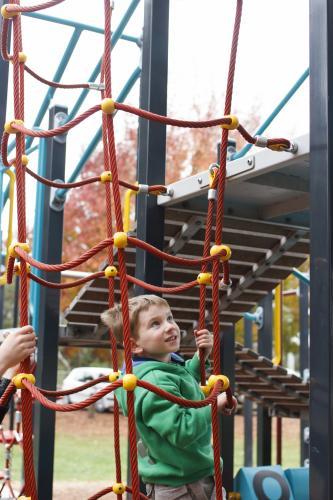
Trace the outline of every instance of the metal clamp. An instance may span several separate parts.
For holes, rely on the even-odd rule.
[[[149,193],[149,186],[146,184],[138,184],[138,193],[147,194]]]
[[[57,194],[57,190],[60,188],[55,187],[51,187],[50,196],[50,208],[55,211],[59,212],[63,211],[66,198],[64,197],[58,197]],[[64,183],[64,180],[60,179],[56,179],[55,181],[60,183]]]
[[[266,148],[268,144],[268,138],[267,138],[263,136],[255,136],[255,141],[256,139],[255,146],[263,148]]]
[[[285,148],[284,150],[285,152],[289,152],[293,154],[296,154],[298,151],[298,147],[297,143],[294,143],[290,142],[290,144],[289,148]]]
[[[105,90],[105,85],[104,83],[88,82],[89,89],[92,90],[102,91]]]
[[[208,192],[208,200],[216,200],[217,196],[217,190],[215,189],[209,189]]]
[[[232,285],[232,281],[229,277],[229,283],[227,284],[225,283],[223,278],[222,278],[219,284],[219,288],[222,290],[227,290],[231,289]]]

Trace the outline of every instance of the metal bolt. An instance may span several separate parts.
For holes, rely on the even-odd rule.
[[[252,158],[248,158],[247,160],[247,164],[250,166],[254,165],[253,164],[253,159]]]
[[[197,181],[198,181],[199,184],[202,184],[203,180],[202,181],[202,177],[198,177]]]

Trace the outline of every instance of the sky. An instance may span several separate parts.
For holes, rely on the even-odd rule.
[[[249,115],[255,108],[264,120],[308,66],[308,1],[302,0],[244,0],[234,87],[233,107],[241,119]],[[193,119],[193,105],[199,105],[203,115],[212,95],[217,99],[216,117],[223,114],[223,98],[225,89],[236,0],[170,0],[168,111],[169,116],[186,119]],[[74,29],[23,16],[23,48],[28,57],[27,63],[34,71],[51,80]],[[306,133],[309,127],[308,82],[306,82],[267,131],[267,135],[293,137]],[[86,82],[102,53],[103,36],[84,32],[81,37],[61,82],[71,83]],[[68,0],[57,6],[40,13],[73,20],[99,27],[103,26],[103,0],[96,0],[92,3],[87,0]],[[135,44],[120,40],[112,53],[113,97],[117,96],[127,78],[140,61],[140,50]],[[66,176],[67,179],[100,124],[100,113],[94,115],[68,134],[67,145]],[[26,75],[25,124],[31,127],[47,88]],[[140,37],[143,24],[143,1],[126,28],[125,33]],[[71,109],[80,91],[74,90],[59,90],[51,103],[66,105]],[[129,4],[130,0],[115,0],[112,24],[114,30]],[[118,112],[115,122],[116,139],[121,140],[124,130],[124,117]],[[82,107],[81,112],[99,102],[99,93],[91,92]],[[138,82],[125,102],[138,106]],[[7,117],[13,117],[12,82],[10,78]],[[37,171],[37,154],[33,154],[29,167]],[[28,222],[32,224],[33,212],[28,210]],[[33,193],[33,185],[29,179],[28,188]],[[47,128],[45,119],[41,128]],[[22,5],[32,4],[22,0]]]

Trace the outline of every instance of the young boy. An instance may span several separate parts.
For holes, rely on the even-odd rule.
[[[11,380],[18,370],[19,363],[35,352],[36,338],[32,326],[28,325],[19,329],[16,329],[8,334],[0,347],[0,397],[3,395]],[[0,425],[8,409],[8,405],[4,406],[0,406]]]
[[[182,407],[158,396],[154,393],[138,387],[135,391],[135,410],[137,427],[140,438],[138,445],[138,454],[139,472],[146,485],[148,497],[157,500],[166,499],[170,500],[183,499],[211,500],[215,498],[214,467],[213,453],[211,443],[211,409],[209,405],[199,409]],[[133,358],[133,371],[138,377],[180,397],[192,400],[201,400],[205,397],[200,387],[200,365],[197,352],[191,360],[185,362],[175,352],[180,348],[180,330],[174,320],[168,303],[163,299],[154,295],[143,295],[129,300],[131,343]],[[123,341],[121,306],[116,306],[102,313],[103,322],[111,328],[118,341]],[[196,346],[204,350],[205,359],[208,360],[213,344],[212,336],[206,329],[196,332]],[[225,414],[229,414],[233,411],[226,408],[227,404],[225,393],[218,396],[218,410]],[[125,390],[119,388],[117,395],[124,414],[127,414]],[[238,405],[234,398],[234,408]]]

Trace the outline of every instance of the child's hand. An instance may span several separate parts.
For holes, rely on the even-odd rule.
[[[28,325],[16,331],[10,332],[3,342],[0,347],[0,376],[2,376],[9,368],[15,368],[19,363],[31,355],[35,351],[36,343],[36,338],[32,326]]]
[[[203,330],[194,331],[196,345],[198,349],[204,349],[204,355],[206,361],[212,351],[213,345],[213,336],[207,329],[203,329]]]
[[[238,406],[237,400],[234,396],[232,397],[233,401],[233,406],[232,408],[228,408],[228,403],[227,398],[225,393],[221,393],[217,398],[217,403],[218,411],[224,415],[229,416],[236,412],[237,404]]]

